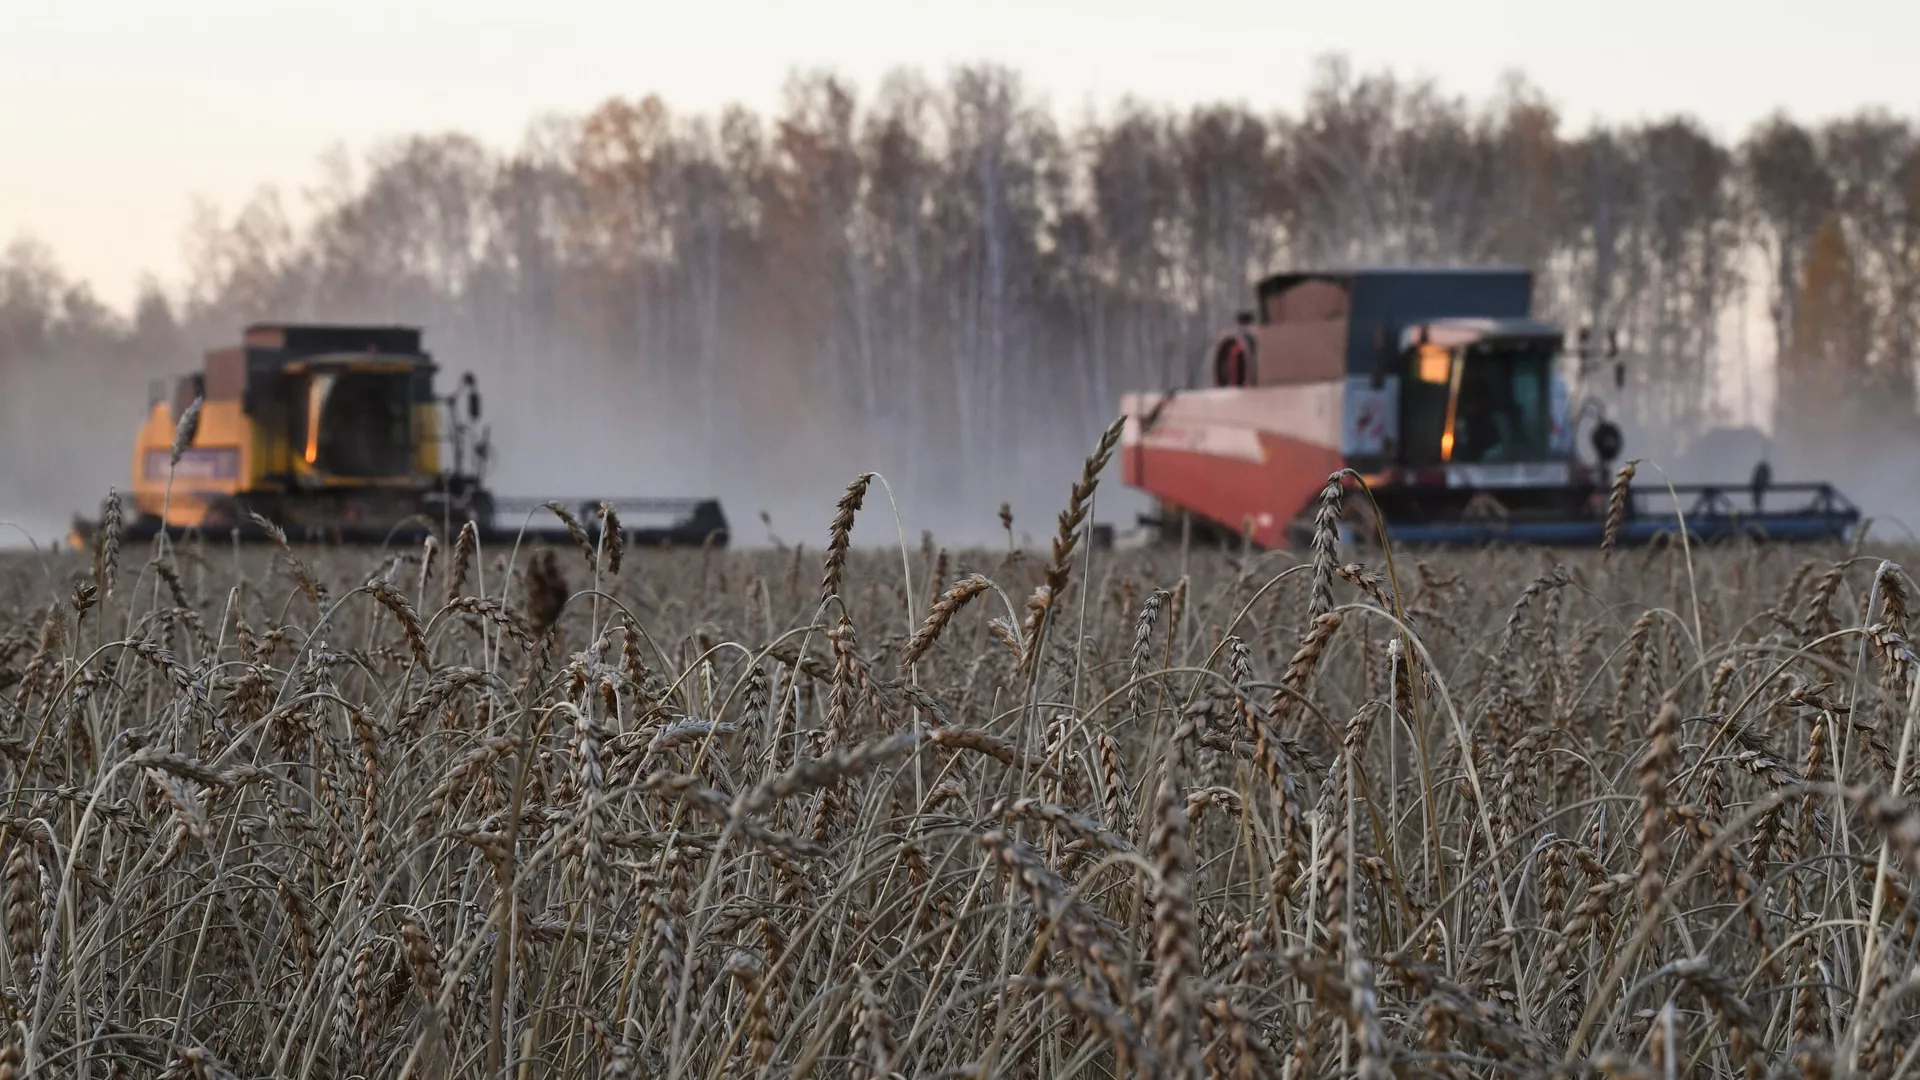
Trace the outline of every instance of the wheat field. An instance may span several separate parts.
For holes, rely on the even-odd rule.
[[[1094,550],[1082,539],[1111,440],[1061,484],[1063,511],[1051,548],[950,551],[899,536],[881,480],[860,476],[821,518],[818,547],[729,552],[623,550],[618,542],[489,551],[463,535],[406,552],[121,542],[0,562],[0,776],[2,1071],[6,1076],[169,1077],[1731,1077],[1915,1075],[1920,812],[1908,799],[1917,687],[1905,570],[1872,550],[1666,545],[1608,553],[1336,551],[1330,517],[1311,551]]]

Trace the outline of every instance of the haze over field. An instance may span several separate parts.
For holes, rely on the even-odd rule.
[[[1832,478],[1873,513],[1919,524],[1912,376],[1920,294],[1920,148],[1897,42],[1920,33],[1920,13],[1884,4],[1823,5],[1819,25],[1743,5],[1614,5],[1604,23],[1552,26],[1513,3],[1377,6],[1353,15],[1189,3],[1176,18],[1124,3],[975,8],[971,22],[934,29],[860,2],[709,14],[542,5],[535,25],[504,5],[477,4],[454,25],[356,2],[264,8],[204,2],[181,14],[112,3],[8,12],[0,49],[0,237],[19,237],[0,257],[0,512],[46,539],[125,477],[150,378],[179,374],[256,319],[319,318],[417,322],[446,368],[480,373],[505,493],[721,496],[743,541],[759,540],[762,508],[782,539],[817,542],[823,508],[854,473],[877,468],[898,490],[909,540],[925,527],[954,542],[994,540],[1003,499],[1022,530],[1044,537],[1075,463],[1128,389],[1187,385],[1209,337],[1246,303],[1251,279],[1298,262],[1523,263],[1539,271],[1538,306],[1551,318],[1620,328],[1629,355],[1628,387],[1599,386],[1629,432],[1628,452],[1677,464],[1692,435],[1723,424],[1775,429],[1779,479]],[[1743,480],[1752,460],[1697,460],[1679,479]],[[1125,523],[1143,504],[1112,486],[1100,517]]]

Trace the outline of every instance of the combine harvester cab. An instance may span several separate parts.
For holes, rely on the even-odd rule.
[[[1579,411],[1570,407],[1568,360],[1589,368],[1597,353],[1586,340],[1570,355],[1563,330],[1531,315],[1532,274],[1524,269],[1378,269],[1274,275],[1258,283],[1257,308],[1220,336],[1205,356],[1207,388],[1124,395],[1121,457],[1124,481],[1156,498],[1161,511],[1147,523],[1219,539],[1244,537],[1259,547],[1295,546],[1310,532],[1314,501],[1331,473],[1349,467],[1366,479],[1372,500],[1350,483],[1344,515],[1349,540],[1374,542],[1382,528],[1396,545],[1473,545],[1504,542],[1580,546],[1601,542],[1614,463],[1622,450],[1620,429],[1598,413],[1597,399]],[[1750,478],[1721,485],[1641,483],[1630,490],[1620,541],[1639,544],[1684,525],[1694,538],[1842,539],[1859,520],[1859,511],[1828,484],[1772,484],[1761,461]],[[1590,460],[1577,453],[1576,428],[1592,413]]]
[[[609,498],[509,499],[497,497],[485,484],[491,454],[476,381],[467,373],[445,397],[435,393],[437,366],[414,327],[256,323],[246,329],[240,346],[209,351],[201,370],[155,389],[133,453],[128,538],[197,531],[210,538],[267,539],[254,515],[267,519],[293,540],[377,545],[454,532],[472,520],[484,542],[571,541],[571,533],[546,512],[532,512],[548,500],[563,506],[597,540],[600,502],[612,504],[630,542],[645,545],[725,545],[729,528],[717,501],[708,499]],[[181,420],[196,399],[202,403],[176,461],[173,446]],[[76,519],[74,541],[84,545],[100,523]]]

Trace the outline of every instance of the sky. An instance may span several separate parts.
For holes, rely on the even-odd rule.
[[[609,97],[658,93],[679,112],[713,111],[732,101],[771,111],[795,69],[831,69],[870,89],[891,68],[910,65],[936,76],[959,64],[990,60],[1014,67],[1064,116],[1110,107],[1124,96],[1179,106],[1222,100],[1275,109],[1297,107],[1318,56],[1344,53],[1356,68],[1430,77],[1450,93],[1489,95],[1507,71],[1522,70],[1562,111],[1570,126],[1690,113],[1729,139],[1777,108],[1812,121],[1873,105],[1920,114],[1910,43],[1920,39],[1920,4],[1905,0],[1613,0],[1599,5],[1515,0],[1371,0],[1343,3],[1098,0],[981,0],[940,4],[857,0],[593,3],[588,0],[173,0],[0,0],[0,245],[26,235],[49,246],[67,273],[90,281],[101,299],[125,308],[148,273],[167,283],[181,275],[184,232],[197,200],[234,211],[264,184],[279,187],[297,207],[300,191],[321,181],[320,156],[337,146],[358,155],[387,137],[457,129],[510,149],[543,114],[583,112]]]

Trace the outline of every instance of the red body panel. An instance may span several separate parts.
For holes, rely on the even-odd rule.
[[[1124,481],[1172,508],[1189,512],[1236,534],[1249,529],[1254,543],[1267,548],[1285,546],[1287,526],[1309,505],[1330,474],[1343,466],[1342,435],[1344,390],[1342,382],[1329,380],[1315,383],[1211,389],[1164,394],[1128,394],[1121,405],[1129,420],[1122,436],[1121,457]]]
[[[1293,439],[1264,433],[1258,435],[1264,462],[1146,445],[1131,446],[1122,455],[1124,481],[1170,504],[1224,524],[1251,522],[1253,543],[1265,548],[1285,547],[1285,526],[1307,508],[1331,474],[1344,464],[1336,450]]]

